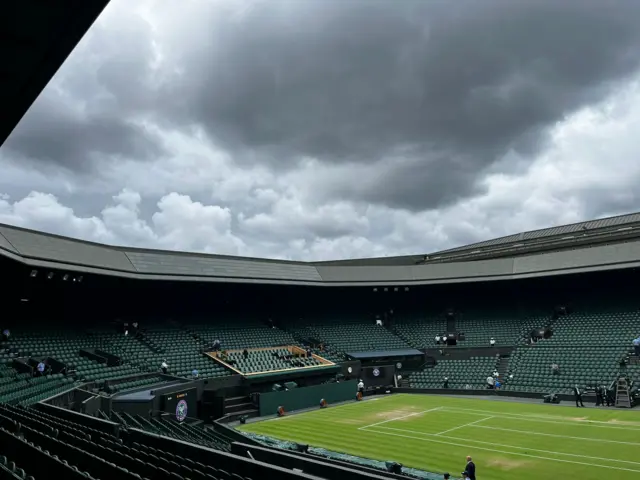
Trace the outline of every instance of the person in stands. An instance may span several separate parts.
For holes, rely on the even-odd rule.
[[[192,371],[192,375],[194,379],[197,379],[199,377],[199,373],[197,369],[193,369]]]
[[[440,343],[440,336],[439,334],[435,336],[435,341],[436,345],[439,345]]]
[[[166,360],[162,360],[164,361],[161,364],[161,369],[164,374],[167,374],[168,370],[168,363],[167,365]]]
[[[489,376],[486,380],[488,389],[493,389],[495,384],[495,380],[493,376]]]
[[[491,347],[495,347],[496,342],[494,338],[492,336],[490,340],[490,345]]]
[[[633,342],[634,352],[636,356],[640,357],[640,336],[639,336],[633,340]]]

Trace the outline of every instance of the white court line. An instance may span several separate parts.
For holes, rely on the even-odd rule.
[[[424,438],[388,432],[378,432],[374,430],[368,430],[369,432],[384,435],[394,436],[448,445],[463,447],[467,449],[487,451],[492,452],[538,459],[549,460],[564,463],[575,464],[585,466],[597,467],[628,472],[640,473],[640,470],[637,470],[621,467],[610,466],[584,462],[533,455],[526,453],[522,453],[495,449],[460,443],[446,441],[434,438]],[[618,460],[606,460],[618,462]],[[383,428],[389,429],[386,427],[380,427]]]
[[[455,407],[440,407],[445,411],[465,413],[481,415],[493,415],[502,418],[512,418],[525,421],[531,421],[543,423],[547,423],[577,426],[587,426],[597,428],[607,428],[617,430],[624,430],[637,432],[640,425],[636,426],[619,426],[613,425],[608,422],[591,420],[584,420],[578,419],[572,420],[565,417],[558,417],[555,421],[552,416],[537,416],[521,414],[495,412],[489,411],[466,409]]]
[[[363,401],[355,401],[332,406],[331,404],[325,409],[310,410],[306,409],[302,411],[295,411],[287,413],[285,416],[281,417],[270,418],[265,420],[261,420],[253,423],[262,423],[274,421],[283,421],[287,419],[298,418],[308,414],[320,412],[326,413],[336,409],[347,407],[362,406],[372,402],[381,402],[388,399],[392,399],[392,396],[383,397],[366,399]],[[380,403],[375,404],[380,406]]]
[[[522,447],[505,444],[475,440],[468,438],[461,438],[449,436],[445,436],[444,438],[469,442],[499,447],[512,448],[520,450],[532,451],[541,453],[550,454],[595,460],[609,461],[616,462],[627,463],[635,465],[640,465],[640,462],[614,459],[608,458],[596,457],[587,455],[573,454],[555,451],[542,450],[528,447]],[[431,434],[419,432],[412,430],[398,429],[390,427],[376,427],[385,430],[390,430],[409,433],[430,437],[439,436],[436,434]]]
[[[467,427],[474,426],[477,424],[490,419],[495,418],[492,416],[488,416],[490,417],[483,418],[479,420],[472,422],[459,426],[434,434],[434,435],[438,436],[443,435],[450,432]],[[381,427],[384,428],[386,427]]]
[[[427,413],[440,410],[444,407],[436,407],[438,408],[433,408],[425,411],[417,412],[402,416],[390,419],[361,427],[357,430],[362,430],[373,427],[385,424],[391,422]]]
[[[517,433],[521,433],[529,435],[535,435],[566,439],[597,442],[600,443],[610,443],[636,446],[640,446],[640,443],[635,442],[631,442],[612,440],[601,439],[597,438],[579,437],[562,435],[545,433],[529,431],[525,430],[509,429],[504,428],[480,425],[471,425],[475,428],[479,428]]]

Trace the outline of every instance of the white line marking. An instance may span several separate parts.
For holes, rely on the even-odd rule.
[[[390,419],[379,422],[365,426],[359,428],[358,430],[361,430],[381,425],[391,422],[427,413],[440,410],[444,407],[438,407],[427,410],[419,412],[416,412],[406,415]]]
[[[487,445],[500,447],[511,448],[522,450],[551,454],[596,460],[610,461],[615,462],[628,463],[636,465],[640,465],[640,462],[631,461],[597,457],[587,455],[573,454],[561,452],[543,450],[527,447],[523,447],[484,441],[448,436],[442,437],[450,439],[465,441]],[[385,430],[391,430],[428,436],[429,437],[438,436],[438,434],[431,434],[408,430],[398,429],[390,427],[376,427]]]
[[[368,430],[372,433],[394,436],[436,443],[461,447],[468,449],[472,449],[519,456],[554,461],[564,463],[575,464],[585,466],[597,467],[629,472],[640,473],[640,470],[636,470],[627,468],[603,465],[548,457],[533,455],[525,453],[513,452],[476,446],[467,444],[453,442],[449,442],[433,438],[423,438],[387,432],[379,432]]]
[[[298,418],[311,414],[325,414],[334,410],[346,407],[352,407],[357,406],[361,407],[375,400],[383,401],[394,397],[388,396],[386,397],[367,399],[363,401],[354,401],[333,406],[329,405],[326,409],[295,411],[287,413],[282,417],[269,418],[264,420],[254,421],[252,424],[269,422],[274,421],[281,421],[289,419]]]
[[[494,418],[493,416],[488,416],[490,417],[483,418],[479,420],[462,425],[434,434],[434,435],[438,436],[443,435],[450,432],[467,427],[473,426],[484,421]],[[381,427],[384,428],[386,427]]]
[[[568,425],[575,426],[586,426],[598,428],[606,428],[618,430],[638,431],[640,423],[636,426],[630,426],[628,427],[612,425],[608,422],[591,420],[584,420],[578,419],[572,420],[565,417],[557,417],[557,421],[553,416],[539,416],[519,414],[487,411],[480,410],[466,409],[455,407],[440,407],[445,411],[465,413],[480,415],[493,415],[502,418],[512,418],[525,421],[532,421],[536,422]]]
[[[521,433],[529,435],[536,435],[575,440],[580,440],[596,442],[601,443],[610,443],[628,445],[636,446],[640,446],[640,443],[634,442],[630,442],[613,440],[609,440],[597,438],[578,437],[537,432],[524,430],[510,429],[480,425],[473,425],[473,427],[494,430],[518,433]]]

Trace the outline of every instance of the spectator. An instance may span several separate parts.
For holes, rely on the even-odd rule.
[[[493,389],[495,384],[495,380],[493,376],[489,376],[486,380],[488,389]]]
[[[435,337],[435,341],[436,345],[439,345],[440,343],[440,336],[438,333]]]
[[[470,480],[476,480],[476,467],[473,461],[471,456],[467,456],[466,458],[467,464],[465,470],[463,473],[464,476],[466,473],[466,478]]]
[[[490,346],[493,347],[494,347],[496,342],[494,338],[492,337],[491,336],[490,342]]]
[[[45,373],[46,366],[44,362],[40,361],[37,366],[37,370],[39,374],[40,375],[44,375]]]
[[[248,358],[249,353],[247,348],[244,348],[243,352],[243,356],[245,360]]]
[[[559,365],[556,363],[552,363],[551,366],[552,374],[557,375],[559,375],[560,371],[559,370]]]
[[[10,330],[8,329],[4,329],[2,333],[3,341],[8,341],[10,336]]]
[[[219,351],[221,348],[221,344],[220,340],[216,339],[213,343],[213,350],[215,351]]]
[[[161,369],[164,374],[167,374],[168,370],[168,364],[166,362],[166,358],[161,364]]]
[[[574,390],[574,394],[576,405],[576,407],[585,407],[582,400],[582,392],[578,386],[577,384],[576,384],[573,390]]]
[[[639,336],[633,340],[634,352],[636,356],[640,357],[640,336]]]
[[[363,381],[360,378],[358,385],[358,390],[361,395],[364,396],[364,390],[365,386]]]
[[[444,389],[448,389],[449,387],[449,381],[448,377],[444,377],[443,387]]]
[[[192,371],[192,375],[196,380],[199,376],[199,373],[197,369],[194,368]]]

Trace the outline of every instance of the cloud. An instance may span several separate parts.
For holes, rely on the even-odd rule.
[[[408,1],[395,4],[380,0],[340,2],[222,0],[215,2],[166,0],[162,2],[114,0],[0,151],[0,221],[110,244],[306,260],[426,253],[531,229],[638,210],[640,99],[638,89],[639,7],[633,2],[579,2],[524,1],[444,2]]]
[[[320,165],[340,165],[358,172],[364,181],[336,180],[321,196],[419,211],[448,205],[485,191],[484,177],[496,164],[509,169],[503,158],[515,154],[524,168],[549,146],[549,132],[559,122],[581,108],[601,100],[638,69],[640,58],[635,54],[640,46],[640,5],[626,1],[555,2],[548,0],[453,2],[357,0],[351,2],[275,1],[163,2],[163,9],[151,1],[131,2],[114,0],[5,146],[13,156],[102,175],[105,163],[150,162],[170,154],[159,131],[199,132],[237,164],[279,172],[295,172],[306,159],[313,159]]]
[[[597,105],[581,109],[551,130],[549,135],[550,149],[536,158],[524,172],[493,173],[484,179],[484,192],[445,208],[425,210],[420,212],[344,200],[320,201],[308,192],[315,183],[324,181],[326,175],[312,162],[305,164],[294,183],[286,176],[278,182],[224,163],[223,159],[214,160],[234,189],[218,183],[222,192],[216,200],[214,191],[210,192],[209,201],[197,201],[188,195],[170,192],[158,196],[127,189],[114,196],[99,214],[82,216],[50,194],[34,192],[13,202],[7,195],[0,195],[0,223],[9,223],[111,244],[152,247],[165,249],[303,260],[315,260],[426,253],[518,232],[628,212],[640,206],[637,185],[640,180],[639,148],[636,139],[640,124],[640,83],[634,83]],[[148,219],[143,218],[141,204],[155,196],[156,200]],[[272,187],[259,186],[262,180]],[[211,148],[207,142],[199,148]],[[322,168],[342,168],[335,165]]]

